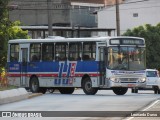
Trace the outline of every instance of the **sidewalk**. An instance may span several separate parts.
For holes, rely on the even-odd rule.
[[[38,96],[42,95],[42,93],[32,93],[25,90],[27,89],[23,88],[18,88],[16,89],[12,89],[8,90],[0,91],[0,105],[10,103],[19,101],[32,98]]]
[[[160,120],[160,99],[156,100],[156,101],[152,103],[148,106],[142,110],[143,111],[138,114],[137,115],[142,114],[141,115],[143,114],[145,116],[141,117],[137,117],[137,116],[136,117],[132,116],[134,117],[129,117],[124,120]],[[159,117],[156,117],[157,116]]]

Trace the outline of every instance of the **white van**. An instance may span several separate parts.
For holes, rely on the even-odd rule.
[[[142,88],[134,88],[132,89],[132,93],[138,93],[138,90],[154,90],[155,95],[156,94],[160,94],[160,81],[159,74],[158,70],[154,69],[146,69],[146,87]]]

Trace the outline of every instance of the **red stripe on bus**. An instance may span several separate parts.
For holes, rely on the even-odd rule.
[[[39,77],[58,77],[58,74],[35,74],[36,75]],[[9,77],[18,77],[22,76],[31,77],[29,76],[34,75],[32,74],[8,74]],[[97,77],[101,75],[99,74],[95,74],[97,73],[93,74],[90,73],[89,76],[92,77]],[[80,73],[82,74],[76,74],[73,76],[71,77],[83,77],[84,74]],[[62,74],[62,77],[67,77],[67,74]]]

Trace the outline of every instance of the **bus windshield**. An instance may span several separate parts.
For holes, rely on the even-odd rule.
[[[144,70],[146,66],[145,63],[145,48],[143,47],[138,47],[134,46],[136,47],[130,46],[118,46],[114,47],[109,47],[108,50],[108,69],[117,70]]]

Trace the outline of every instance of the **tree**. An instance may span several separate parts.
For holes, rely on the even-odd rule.
[[[153,69],[155,68],[159,70],[160,68],[160,23],[155,26],[149,25],[151,24],[147,24],[144,26],[140,26],[135,28],[131,30],[132,29],[127,30],[127,32],[122,35],[127,36],[143,37],[145,39],[146,43],[146,62],[147,68],[153,68]]]
[[[3,1],[5,0],[0,0],[0,67],[1,67],[3,63],[4,65],[4,56],[3,58],[5,46],[3,45],[6,43],[7,33],[8,26],[9,22],[7,18],[7,8],[8,0]]]
[[[0,0],[0,68],[4,67],[6,65],[7,59],[7,47],[8,49],[7,44],[9,39],[26,38],[28,38],[28,32],[26,31],[24,31],[17,26],[20,25],[20,22],[15,22],[13,23],[9,20],[8,15],[8,4],[9,0]]]

